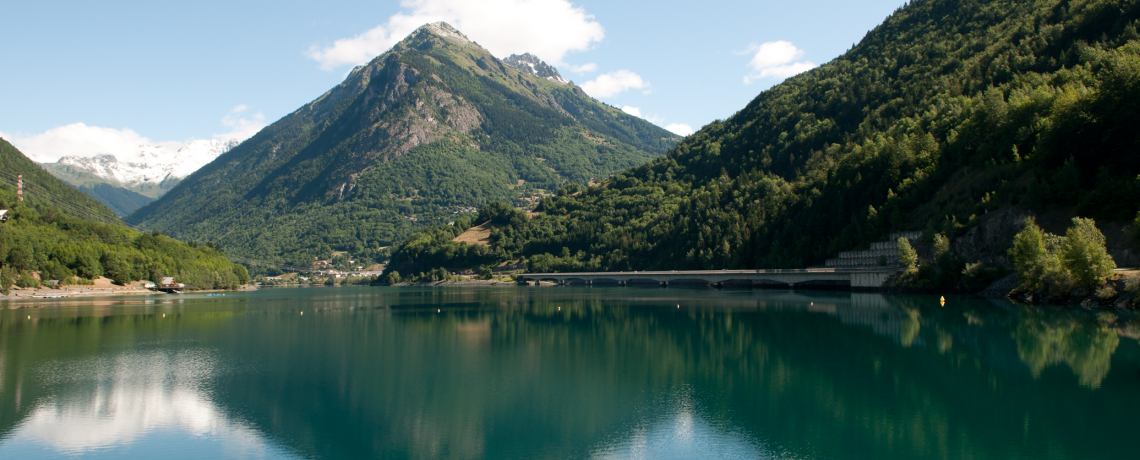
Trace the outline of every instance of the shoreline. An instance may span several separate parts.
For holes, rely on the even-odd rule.
[[[99,296],[153,295],[166,294],[166,293],[136,288],[112,288],[83,286],[85,287],[70,289],[66,288],[54,289],[11,289],[8,295],[0,294],[0,301],[56,300],[79,297],[85,298]]]
[[[69,285],[64,287],[56,288],[44,288],[28,289],[12,288],[7,295],[0,294],[0,302],[7,301],[31,301],[59,300],[77,298],[89,298],[101,296],[136,296],[169,295],[243,292],[256,291],[259,287],[252,285],[247,285],[234,290],[197,290],[176,294],[142,288],[126,286],[110,286]]]

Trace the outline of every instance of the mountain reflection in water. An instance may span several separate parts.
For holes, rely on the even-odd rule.
[[[936,297],[814,292],[607,288],[321,288],[275,289],[218,298],[185,295],[177,305],[127,300],[112,304],[63,301],[40,309],[0,310],[0,458],[60,456],[283,458],[436,458],[922,458],[975,457],[1119,458],[1129,452],[1124,444],[1139,420],[1140,349],[1133,317],[1031,308],[981,299],[953,298],[941,308]]]

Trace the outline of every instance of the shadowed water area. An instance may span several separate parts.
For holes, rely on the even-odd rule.
[[[0,305],[0,458],[542,458],[1131,458],[1140,415],[1140,324],[1133,316],[1020,306],[1004,301],[952,296],[943,308],[934,297],[833,292],[632,288],[352,288],[273,289],[215,297],[200,295],[64,300],[34,308]]]

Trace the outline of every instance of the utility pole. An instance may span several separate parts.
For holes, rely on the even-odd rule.
[[[22,202],[23,200],[23,185],[22,174],[18,175],[17,188],[17,193],[18,201]]]

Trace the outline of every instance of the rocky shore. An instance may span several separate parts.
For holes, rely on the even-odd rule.
[[[1015,301],[1036,305],[1079,306],[1088,309],[1105,309],[1128,310],[1136,309],[1138,296],[1136,284],[1140,284],[1140,274],[1134,271],[1118,273],[1116,277],[1090,292],[1080,288],[1074,289],[1066,294],[1059,295],[1041,291],[1020,291],[1021,283],[1016,274],[1011,274],[996,281],[978,294],[985,297],[1008,298]]]
[[[90,285],[67,285],[55,287],[26,288],[12,287],[6,296],[0,292],[0,300],[18,301],[23,300],[48,299],[60,299],[80,297],[111,296],[142,295],[169,295],[163,292],[146,289],[141,281],[125,285],[117,285],[105,278],[98,278]],[[249,285],[244,285],[236,291],[254,291],[259,289],[255,286]],[[231,292],[233,291],[202,290],[200,291],[188,291],[194,293]]]

